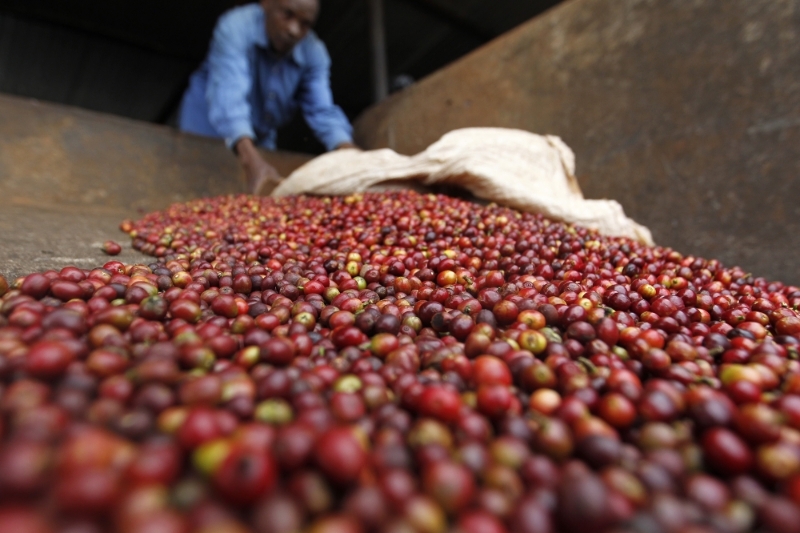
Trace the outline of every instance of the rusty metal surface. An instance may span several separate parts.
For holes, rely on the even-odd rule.
[[[51,206],[38,207],[14,206],[4,205],[0,211],[0,233],[3,237],[0,249],[0,273],[10,281],[22,275],[53,269],[59,270],[65,266],[72,265],[86,269],[99,267],[112,258],[101,251],[102,242],[112,239],[123,247],[123,251],[113,258],[129,264],[139,263],[148,264],[154,260],[133,250],[130,245],[130,239],[117,228],[123,217],[113,211],[101,212],[72,206],[59,208]]]
[[[171,128],[58,105],[0,95],[0,189],[5,204],[38,205],[80,205],[101,208],[121,208],[144,212],[162,208],[174,202],[200,197],[245,192],[244,176],[235,158],[220,141],[180,133]],[[265,156],[284,176],[309,159],[306,155],[281,152],[265,152]]]
[[[576,152],[578,178],[586,198],[614,198],[621,202],[627,214],[651,228],[657,242],[688,254],[718,258],[728,265],[738,264],[759,276],[800,284],[800,37],[800,0],[699,0],[680,2],[634,0],[569,0],[364,113],[356,123],[357,141],[367,148],[391,147],[403,154],[417,153],[451,129],[472,126],[502,126],[558,135]]]
[[[128,240],[117,228],[121,220],[164,208],[170,204],[195,198],[245,192],[245,180],[238,163],[221,141],[182,134],[169,128],[67,107],[0,95],[0,273],[11,277],[72,264],[83,267],[101,265],[108,259],[98,248],[105,239],[115,239],[129,250],[119,257],[127,261],[150,261],[130,250]],[[307,155],[282,152],[264,152],[265,157],[284,176],[311,158]]]

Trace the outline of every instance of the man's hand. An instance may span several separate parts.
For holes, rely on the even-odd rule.
[[[258,151],[251,138],[243,137],[237,141],[235,146],[237,155],[247,178],[247,182],[248,192],[255,195],[260,194],[263,188],[269,183],[277,184],[282,178],[274,167],[267,163]]]
[[[360,149],[358,146],[351,142],[343,142],[336,146],[335,149],[336,150],[350,148],[356,149]]]

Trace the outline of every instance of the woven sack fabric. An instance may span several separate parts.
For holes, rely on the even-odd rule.
[[[620,204],[613,200],[588,200],[584,198],[574,175],[575,157],[572,151],[559,137],[538,135],[522,130],[499,128],[465,128],[450,132],[422,152],[413,156],[405,156],[388,149],[365,151],[349,149],[330,152],[314,159],[296,170],[276,187],[271,195],[281,196],[301,194],[344,195],[378,188],[397,187],[417,189],[438,185],[457,185],[471,192],[475,197],[523,211],[539,213],[556,220],[590,227],[605,235],[628,237],[649,245],[653,244],[651,231],[626,216]]]

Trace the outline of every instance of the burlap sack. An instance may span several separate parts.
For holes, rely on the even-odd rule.
[[[647,228],[626,217],[620,204],[613,200],[585,200],[574,176],[575,162],[573,151],[556,136],[543,136],[520,130],[497,128],[465,128],[448,133],[424,151],[414,156],[403,156],[389,149],[369,151],[341,150],[322,155],[299,168],[275,188],[273,196],[300,194],[342,195],[366,191],[371,188],[393,184],[405,187],[415,183],[427,186],[449,184],[463,187],[479,198],[523,211],[540,213],[553,219],[597,229],[601,234],[628,237],[649,245],[653,244],[651,233]]]

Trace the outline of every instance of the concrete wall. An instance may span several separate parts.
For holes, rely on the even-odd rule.
[[[755,274],[796,284],[800,283],[800,0],[572,0],[562,4],[365,112],[356,123],[357,139],[365,148],[391,147],[404,155],[419,152],[450,129],[471,126],[501,126],[559,135],[576,153],[578,179],[587,198],[613,197],[622,203],[628,215],[652,229],[656,242],[689,254],[720,258],[726,265],[738,264]]]

